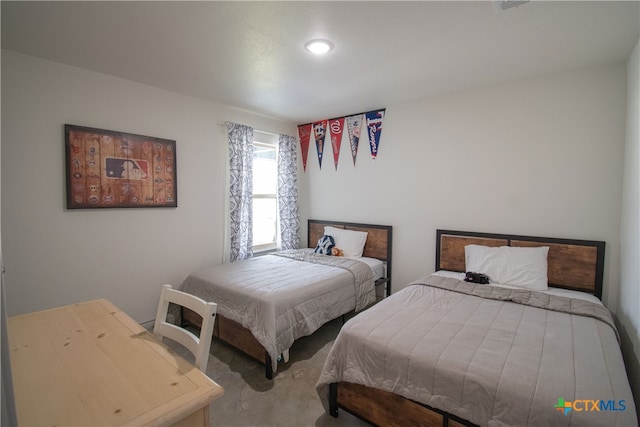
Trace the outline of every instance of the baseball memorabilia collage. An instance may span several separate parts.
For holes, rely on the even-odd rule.
[[[67,181],[67,209],[168,207],[177,207],[176,158],[176,142],[172,140],[66,124],[65,130],[66,167]]]

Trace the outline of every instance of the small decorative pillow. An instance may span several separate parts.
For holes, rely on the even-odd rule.
[[[332,255],[332,250],[335,246],[335,242],[334,238],[330,235],[323,235],[318,241],[316,247],[314,251],[316,253],[328,255]]]

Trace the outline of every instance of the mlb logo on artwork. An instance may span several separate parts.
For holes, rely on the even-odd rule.
[[[105,157],[105,176],[108,178],[135,180],[146,180],[149,176],[149,166],[146,160],[127,158]]]

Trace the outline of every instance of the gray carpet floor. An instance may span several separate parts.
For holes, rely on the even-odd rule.
[[[324,409],[315,390],[315,386],[326,357],[342,325],[340,318],[326,324],[312,335],[297,340],[290,350],[290,360],[287,364],[280,363],[273,380],[266,380],[264,366],[235,349],[219,341],[213,340],[206,374],[226,390],[223,396],[210,404],[211,425],[220,427],[235,426],[281,426],[285,427],[322,426],[366,426],[370,425],[340,409],[338,418],[331,417]],[[190,361],[194,358],[179,345],[167,342],[170,347]]]

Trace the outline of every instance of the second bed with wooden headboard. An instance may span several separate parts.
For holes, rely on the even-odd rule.
[[[601,241],[576,240],[447,230],[437,230],[436,259],[437,272],[418,280],[347,322],[341,330],[328,356],[317,385],[318,394],[328,412],[335,417],[341,408],[377,425],[466,426],[475,425],[542,425],[623,426],[636,424],[635,408],[620,349],[617,331],[610,313],[599,301],[602,291],[605,243]],[[492,254],[516,253],[519,257],[546,254],[548,289],[528,290],[524,285],[477,284],[464,281],[467,264],[477,261],[466,256],[467,248],[470,254],[477,249]],[[603,406],[594,411],[585,411],[581,399],[599,399]]]
[[[296,339],[310,334],[327,322],[355,310],[360,312],[376,301],[375,288],[385,286],[388,295],[391,289],[392,226],[315,220],[308,220],[308,248],[315,248],[317,242],[325,233],[325,227],[332,227],[335,233],[348,238],[352,235],[366,236],[361,256],[347,257],[320,255],[309,249],[283,251],[226,264],[210,266],[189,275],[179,289],[218,304],[217,320],[214,327],[214,337],[224,341],[264,364],[267,378],[272,378],[280,360],[287,361],[290,347]],[[186,310],[182,316],[185,321],[198,326],[202,319]]]

